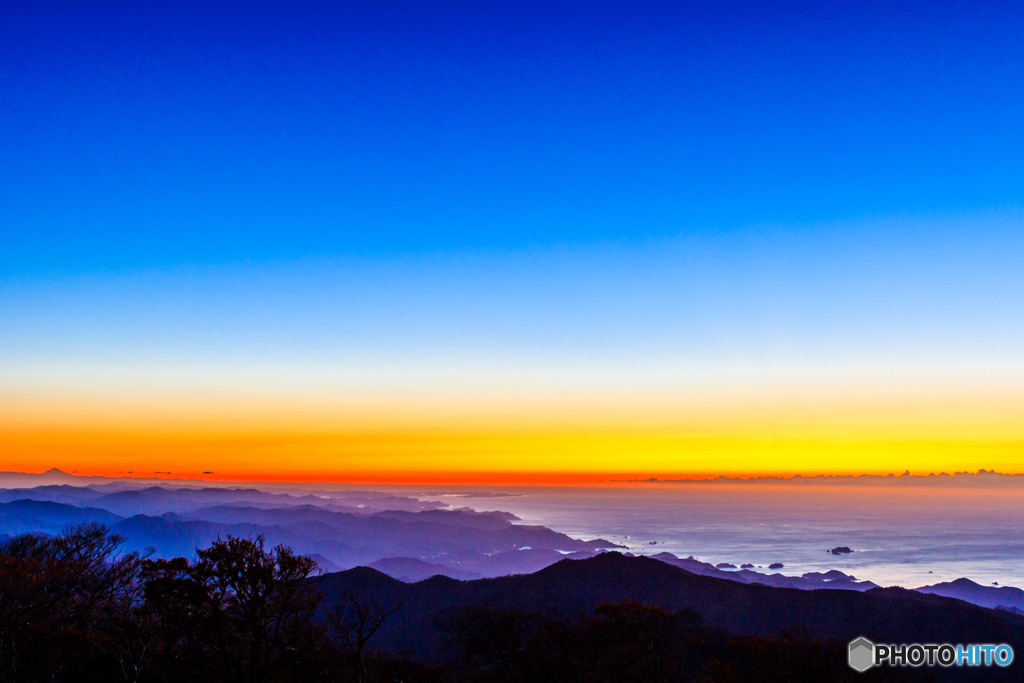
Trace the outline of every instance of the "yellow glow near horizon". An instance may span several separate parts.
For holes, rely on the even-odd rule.
[[[671,391],[659,386],[601,386],[543,391],[509,385],[451,387],[429,380],[420,386],[350,387],[328,391],[312,382],[234,386],[225,381],[205,388],[186,381],[179,387],[90,380],[76,390],[73,382],[8,385],[0,394],[0,446],[5,470],[40,471],[51,467],[103,475],[168,473],[193,478],[213,471],[218,478],[389,481],[583,480],[587,477],[836,474],[975,471],[982,468],[1011,473],[1024,472],[1024,386],[1010,377],[1001,382],[883,382],[863,380],[717,385],[712,382]]]
[[[218,478],[248,479],[399,480],[455,479],[482,480],[577,478],[595,475],[678,476],[897,473],[908,469],[914,473],[973,471],[983,468],[1016,474],[1024,457],[1024,442],[918,441],[881,441],[710,439],[581,434],[256,434],[234,435],[86,432],[3,433],[5,470],[38,471],[54,466],[83,474],[152,476],[156,472],[189,478],[212,472]]]

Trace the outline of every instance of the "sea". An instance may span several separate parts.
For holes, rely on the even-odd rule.
[[[769,564],[782,563],[781,573],[793,576],[836,569],[883,586],[918,587],[965,577],[983,585],[1024,586],[1024,489],[980,489],[742,484],[647,484],[564,488],[539,486],[406,491],[422,498],[482,511],[499,510],[515,513],[524,523],[542,525],[581,539],[602,538],[625,547],[622,551],[645,556],[664,552],[712,563],[751,564],[767,572]],[[854,551],[837,556],[829,550],[845,546]]]

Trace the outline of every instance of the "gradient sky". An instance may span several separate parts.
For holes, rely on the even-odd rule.
[[[708,4],[542,3],[33,3],[0,5],[0,445],[5,469],[198,474],[251,478],[458,479],[548,476],[935,471],[986,468],[1024,472],[1024,58],[1024,6],[1008,3]]]

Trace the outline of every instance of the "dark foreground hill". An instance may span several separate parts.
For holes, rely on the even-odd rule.
[[[1007,643],[1024,652],[1024,616],[899,589],[801,591],[701,576],[653,559],[608,553],[586,560],[565,560],[531,575],[462,581],[439,577],[406,584],[367,567],[317,577],[314,562],[284,547],[269,548],[261,537],[218,540],[191,559],[149,560],[120,550],[120,540],[98,525],[84,525],[53,536],[27,535],[0,542],[0,681],[34,683],[95,683],[124,680],[140,683],[339,683],[346,680],[364,683],[533,683],[914,683],[1020,679],[1020,667],[936,670],[880,668],[857,675],[846,665],[846,642],[860,634],[881,642]],[[405,568],[421,568],[416,558],[404,558]]]
[[[318,581],[329,603],[351,593],[393,605],[403,605],[379,631],[374,645],[388,650],[412,650],[429,662],[447,657],[440,621],[448,610],[470,606],[571,614],[592,613],[601,602],[617,603],[629,600],[658,606],[673,612],[692,609],[710,625],[744,636],[775,636],[788,627],[807,629],[818,638],[848,641],[861,635],[881,643],[1008,643],[1024,654],[1024,616],[984,608],[953,599],[896,588],[860,592],[845,590],[801,590],[750,584],[697,575],[653,559],[608,553],[584,560],[565,560],[533,574],[461,582],[438,576],[410,585],[365,567],[319,577]],[[1009,680],[1020,666],[1005,670],[985,670],[986,676]],[[964,675],[951,669],[946,677]]]

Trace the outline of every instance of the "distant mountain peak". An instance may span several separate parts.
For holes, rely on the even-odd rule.
[[[1024,592],[1019,588],[1008,586],[984,586],[966,578],[959,578],[953,581],[935,584],[914,589],[918,592],[963,600],[978,605],[991,608],[1006,606],[1024,608]]]

